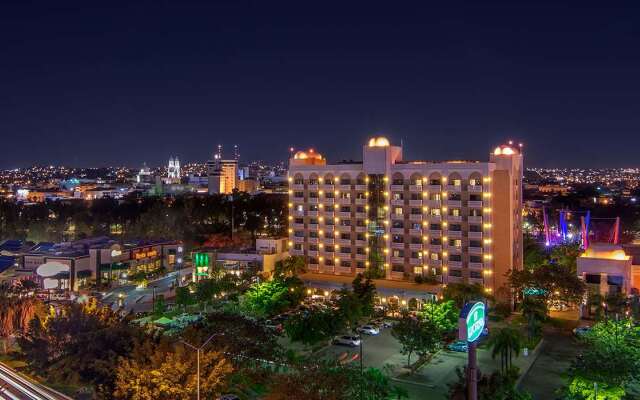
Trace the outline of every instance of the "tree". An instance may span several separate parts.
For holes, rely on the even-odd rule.
[[[622,398],[619,394],[624,394],[630,384],[639,382],[640,373],[640,327],[635,326],[631,320],[626,319],[621,321],[607,320],[599,322],[587,333],[582,337],[586,348],[574,362],[569,372],[569,384],[566,390],[568,398],[583,399],[593,398],[594,384],[599,386],[599,398],[601,393],[609,393],[611,399]]]
[[[289,256],[283,260],[276,263],[274,273],[274,277],[278,278],[291,277],[306,273],[307,271],[304,257],[300,256]]]
[[[400,321],[393,326],[391,333],[400,343],[402,347],[401,353],[407,355],[407,367],[411,367],[411,354],[416,353],[422,356],[437,349],[440,344],[441,338],[440,332],[433,322],[427,319],[422,320],[405,313],[402,317]]]
[[[446,300],[453,300],[457,308],[462,308],[467,302],[474,301],[481,301],[486,298],[482,285],[478,284],[450,283],[444,288],[443,295]]]
[[[519,356],[521,350],[523,346],[523,339],[519,330],[509,326],[498,330],[494,333],[493,333],[488,342],[492,350],[492,358],[494,359],[499,353],[501,357],[501,373],[504,374],[512,368],[512,361],[513,355]]]
[[[371,316],[373,313],[374,301],[376,294],[376,286],[370,278],[366,278],[361,274],[357,274],[352,283],[353,293],[357,296],[360,301],[362,310],[362,314],[365,316]]]
[[[533,269],[547,262],[547,256],[544,251],[542,247],[538,244],[532,236],[527,234],[523,238],[523,264],[526,269]]]
[[[544,297],[534,296],[525,296],[524,300],[521,305],[522,316],[524,317],[527,322],[527,328],[529,340],[539,334],[541,325],[547,318],[547,306]]]
[[[430,320],[442,334],[457,329],[458,325],[460,310],[456,308],[453,300],[449,300],[447,301],[425,303],[419,313],[421,318]]]
[[[263,282],[255,284],[245,293],[241,299],[241,307],[246,311],[256,316],[265,317],[277,314],[285,310],[294,304],[298,304],[303,296],[302,291],[298,283],[293,281],[284,281],[276,278],[276,280]]]
[[[146,346],[136,350],[136,356],[129,358],[121,358],[117,368],[117,373],[113,395],[114,399],[147,400],[153,400],[192,399],[197,390],[196,361],[197,356],[195,351],[181,344],[161,343],[157,345]],[[200,357],[200,393],[203,398],[216,398],[222,394],[233,368],[231,364],[222,353],[213,351],[202,351]]]
[[[284,328],[287,335],[293,342],[300,342],[306,345],[314,345],[324,340],[327,340],[339,333],[344,327],[344,323],[342,319],[336,318],[335,314],[329,309],[322,309],[318,310],[312,310],[298,313],[288,319],[285,323]]]
[[[191,292],[191,288],[187,286],[181,287],[176,287],[176,296],[175,301],[177,306],[182,308],[184,310],[188,305],[194,304],[195,300],[193,295]]]
[[[511,270],[508,274],[508,278],[511,286],[517,294],[523,296],[526,290],[535,290],[537,295],[543,297],[546,303],[554,303],[558,305],[563,305],[578,304],[582,301],[586,288],[585,283],[581,280],[570,266],[562,265],[543,264],[532,270],[527,269],[519,270]]]

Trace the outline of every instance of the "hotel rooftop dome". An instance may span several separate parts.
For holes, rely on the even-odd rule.
[[[371,147],[386,147],[390,146],[390,142],[387,138],[382,136],[377,136],[379,137],[372,137],[368,142],[368,146]]]

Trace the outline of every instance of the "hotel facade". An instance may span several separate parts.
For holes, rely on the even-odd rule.
[[[522,184],[523,158],[519,148],[508,145],[498,146],[490,155],[488,161],[407,161],[402,158],[402,147],[391,145],[385,137],[375,137],[363,146],[363,162],[328,164],[323,156],[313,150],[297,152],[290,161],[289,179],[289,253],[305,257],[309,272],[331,276],[351,276],[369,270],[383,280],[412,282],[424,280],[434,284],[435,291],[451,282],[480,283],[488,293],[507,296],[507,271],[522,268]]]

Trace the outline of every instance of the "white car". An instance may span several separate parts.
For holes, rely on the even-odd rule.
[[[365,325],[358,328],[358,332],[369,335],[378,335],[380,332],[379,328],[376,327],[371,325]]]
[[[334,344],[339,345],[343,345],[347,346],[356,347],[360,345],[360,338],[356,336],[343,335],[343,336],[336,337],[333,342]]]

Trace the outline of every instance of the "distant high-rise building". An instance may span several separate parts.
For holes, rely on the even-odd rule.
[[[136,177],[136,182],[139,184],[150,184],[154,183],[154,180],[150,170],[146,163],[143,163],[143,165]]]
[[[208,191],[210,194],[221,193],[232,193],[238,186],[238,159],[226,160],[222,160],[222,146],[218,144],[218,152],[214,155],[213,160],[207,161]]]
[[[522,268],[522,187],[523,157],[519,148],[509,145],[499,146],[492,152],[488,161],[451,161],[441,162],[404,160],[402,147],[391,145],[385,137],[376,137],[363,146],[363,161],[329,164],[323,156],[313,150],[296,152],[289,162],[289,247],[291,255],[304,256],[310,272],[332,275],[353,275],[367,271],[381,278],[400,281],[420,279],[435,283],[432,293],[433,297],[448,283],[476,283],[482,285],[487,293],[508,298],[509,286],[505,274],[511,270]]]

